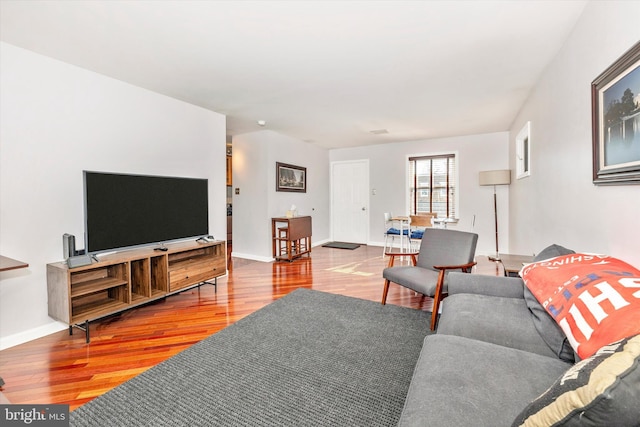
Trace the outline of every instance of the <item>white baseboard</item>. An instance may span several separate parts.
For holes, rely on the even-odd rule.
[[[51,323],[34,328],[26,331],[0,338],[0,350],[2,350],[40,338],[62,330],[68,329],[68,325],[64,323],[55,321]]]
[[[257,261],[264,262],[272,262],[276,260],[272,257],[268,257],[260,256],[253,254],[240,253],[235,251],[233,251],[231,255],[232,257]],[[320,246],[331,241],[327,239],[325,240],[319,241],[312,243],[312,247]]]
[[[257,261],[264,262],[272,262],[274,259],[270,257],[259,256],[252,254],[246,254],[233,251],[231,255],[234,258],[239,258]]]

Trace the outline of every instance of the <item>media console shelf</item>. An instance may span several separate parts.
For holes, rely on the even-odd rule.
[[[88,322],[110,315],[207,283],[217,287],[217,278],[226,274],[226,265],[225,242],[219,241],[200,243],[191,241],[166,245],[167,251],[159,253],[151,248],[136,249],[103,256],[98,261],[86,266],[71,269],[63,262],[47,264],[48,313],[51,317],[69,324],[69,331],[72,335],[72,328],[77,327],[85,331],[87,344],[90,340]]]

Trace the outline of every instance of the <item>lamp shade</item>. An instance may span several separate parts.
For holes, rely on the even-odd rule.
[[[494,170],[490,171],[483,171],[479,172],[479,186],[502,185],[506,185],[510,184],[511,180],[511,170]]]

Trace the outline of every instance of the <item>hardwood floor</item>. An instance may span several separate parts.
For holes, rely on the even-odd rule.
[[[237,259],[231,262],[228,277],[219,279],[217,293],[212,286],[206,285],[177,294],[160,301],[91,323],[90,327],[91,343],[86,345],[83,332],[76,329],[71,337],[65,330],[0,352],[0,375],[5,381],[0,397],[12,403],[55,404],[69,404],[72,410],[175,354],[296,289],[302,287],[380,302],[383,284],[381,273],[387,262],[380,247],[362,246],[355,250],[345,250],[314,247],[310,258],[304,257],[293,262],[267,263]],[[386,303],[419,309],[430,310],[431,298],[414,295],[412,291],[392,285]],[[502,274],[502,268],[480,256],[474,272],[484,274]]]

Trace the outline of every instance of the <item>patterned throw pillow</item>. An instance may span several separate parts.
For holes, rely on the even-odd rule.
[[[639,426],[640,420],[640,334],[603,347],[593,356],[578,363],[565,372],[549,389],[525,408],[512,425],[529,427],[542,426],[614,426],[618,427]]]
[[[562,256],[530,264],[522,269],[521,274],[526,286],[558,324],[581,359],[589,358],[601,347],[617,340],[640,333],[640,271],[625,262],[609,256],[576,253]]]

